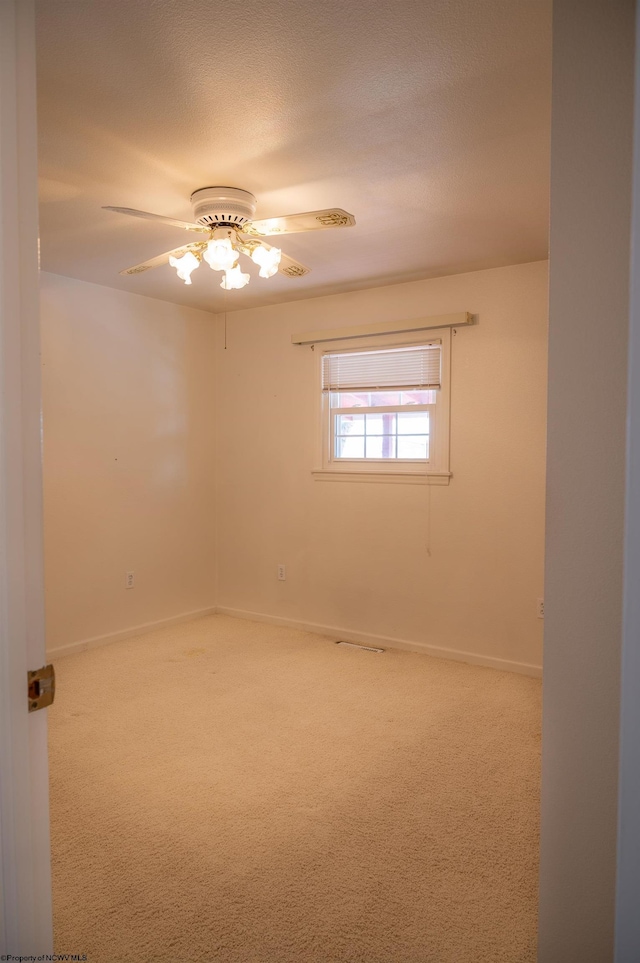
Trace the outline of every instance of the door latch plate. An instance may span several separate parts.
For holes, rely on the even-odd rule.
[[[55,695],[55,672],[53,664],[49,664],[37,670],[28,670],[28,703],[29,713],[48,706],[53,703]]]

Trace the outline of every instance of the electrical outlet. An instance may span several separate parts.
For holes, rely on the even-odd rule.
[[[125,572],[125,589],[132,589],[134,586],[134,572]]]
[[[277,568],[277,579],[282,581],[286,580],[286,568],[284,564],[279,564]]]
[[[544,619],[544,599],[538,597],[537,602],[537,617],[540,619]]]

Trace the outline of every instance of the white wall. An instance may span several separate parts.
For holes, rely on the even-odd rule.
[[[53,651],[78,642],[215,605],[215,514],[213,493],[214,317],[208,313],[44,273],[41,284],[44,432],[45,517],[45,568],[48,650]],[[125,590],[125,571],[135,572],[135,588]]]
[[[474,655],[511,669],[541,665],[542,622],[536,618],[536,598],[543,595],[543,557],[547,309],[547,263],[541,262],[230,313],[226,351],[218,327],[217,405],[220,412],[218,438],[218,604],[227,609],[378,636]],[[452,381],[451,465],[454,476],[449,487],[315,481],[313,477],[317,395],[314,352],[290,343],[292,332],[452,312],[468,311],[478,315],[479,324],[459,330],[453,344]],[[431,502],[431,558],[426,551],[428,498]],[[276,581],[276,564],[287,564],[287,582]]]
[[[554,5],[550,299],[548,482],[540,925],[539,960],[544,963],[608,963],[613,957],[622,586],[626,395],[634,48],[634,3],[630,0],[557,0]],[[638,947],[625,960],[638,960]]]

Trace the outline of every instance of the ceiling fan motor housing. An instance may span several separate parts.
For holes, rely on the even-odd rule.
[[[224,224],[234,225],[240,227],[253,219],[257,202],[255,196],[249,192],[237,188],[221,187],[207,187],[195,191],[191,196],[194,220],[200,225],[206,227]]]

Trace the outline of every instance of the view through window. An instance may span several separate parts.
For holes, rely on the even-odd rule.
[[[432,410],[436,403],[437,394],[435,390],[417,390],[409,391],[331,392],[331,410],[333,422],[333,458],[338,459],[394,459],[429,460]]]

